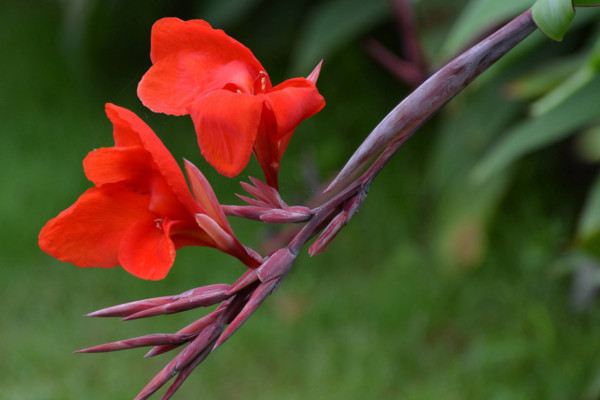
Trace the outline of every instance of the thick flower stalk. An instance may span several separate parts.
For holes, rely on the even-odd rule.
[[[175,115],[190,115],[194,123],[199,146],[204,157],[220,173],[229,177],[239,174],[249,161],[253,151],[270,186],[276,187],[281,158],[297,125],[323,108],[325,103],[315,86],[320,64],[309,78],[293,78],[273,87],[265,69],[247,47],[201,20],[182,21],[176,18],[163,18],[153,25],[151,39],[151,58],[153,65],[144,76],[138,86],[138,96],[151,111]]]
[[[71,262],[81,267],[100,267],[107,268],[121,266],[136,277],[155,280],[164,278],[173,264],[176,249],[190,245],[214,247],[239,259],[249,267],[257,267],[259,257],[244,247],[236,238],[209,184],[199,171],[191,163],[185,162],[195,198],[189,190],[182,172],[172,156],[150,128],[132,112],[112,104],[106,104],[106,114],[113,124],[114,147],[97,149],[88,154],[84,161],[85,174],[95,187],[87,190],[75,203],[45,225],[39,234],[39,244],[42,250],[63,261]]]

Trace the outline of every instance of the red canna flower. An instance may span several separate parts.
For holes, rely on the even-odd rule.
[[[143,77],[138,87],[138,96],[145,105],[153,111],[176,115],[191,115],[195,126],[199,145],[203,155],[216,170],[225,176],[232,177],[240,173],[247,164],[253,150],[270,185],[277,188],[277,173],[282,155],[297,125],[323,108],[325,103],[315,86],[320,64],[310,78],[293,78],[273,87],[265,70],[249,49],[220,30],[216,30],[203,20],[182,21],[176,18],[163,18],[153,25],[151,40],[151,58],[153,65]]]
[[[224,215],[210,186],[199,170],[187,161],[186,167],[194,196],[190,193],[184,177],[175,160],[151,129],[138,117],[130,111],[112,104],[106,104],[106,114],[113,124],[114,147],[97,149],[89,153],[84,162],[85,175],[97,186],[87,190],[75,203],[45,225],[39,234],[39,244],[42,250],[63,261],[71,262],[81,267],[99,267],[108,268],[120,265],[130,273],[140,278],[156,280],[164,278],[174,262],[175,250],[183,246],[194,245],[214,247],[238,258],[250,267],[258,267],[258,262],[235,237]]]

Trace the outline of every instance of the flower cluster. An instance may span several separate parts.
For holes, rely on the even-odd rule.
[[[315,86],[320,70],[320,63],[307,78],[293,78],[273,87],[266,71],[248,48],[201,20],[183,21],[172,17],[157,21],[152,30],[151,45],[152,66],[140,81],[138,88],[139,99],[152,111],[175,115],[191,115],[201,153],[218,172],[231,178],[243,170],[253,152],[265,176],[265,182],[250,177],[252,184],[242,183],[242,187],[253,197],[240,196],[250,206],[222,206],[203,174],[188,160],[183,161],[187,180],[174,158],[153,131],[133,112],[113,104],[106,104],[106,113],[113,126],[114,146],[95,150],[88,154],[83,163],[85,174],[94,186],[83,193],[74,204],[49,221],[39,233],[39,244],[42,250],[59,259],[79,266],[108,268],[119,266],[139,278],[157,280],[165,277],[174,263],[176,249],[190,245],[211,247],[238,258],[248,269],[233,285],[217,284],[196,288],[181,294],[137,301],[107,308],[87,315],[98,317],[123,317],[127,320],[177,312],[221,303],[215,310],[174,334],[153,334],[85,349],[79,352],[111,351],[143,346],[154,346],[147,356],[155,355],[187,345],[141,392],[136,399],[146,399],[173,377],[178,376],[163,398],[169,398],[198,364],[233,334],[283,280],[296,258],[297,246],[283,248],[264,259],[237,239],[226,218],[226,213],[273,223],[309,221],[313,215],[308,207],[288,206],[278,193],[278,172],[282,156],[297,125],[323,108],[324,100]]]
[[[213,247],[237,258],[250,268],[257,268],[263,260],[256,253],[242,245],[235,236],[209,184],[197,168],[185,161],[191,192],[175,160],[151,129],[132,112],[112,104],[106,104],[106,113],[114,127],[115,146],[92,151],[84,161],[85,175],[96,186],[88,190],[70,207],[48,222],[39,235],[39,246],[50,255],[81,267],[121,267],[137,277],[156,280],[164,278],[173,264],[176,249],[190,245]],[[151,58],[153,65],[143,77],[138,88],[139,99],[151,110],[174,115],[190,115],[193,120],[200,149],[207,161],[220,173],[229,177],[239,174],[247,164],[253,151],[264,173],[266,181],[274,190],[278,187],[277,174],[283,153],[297,125],[323,108],[324,102],[315,85],[321,65],[307,78],[293,78],[273,87],[265,70],[247,47],[201,20],[182,21],[176,18],[164,18],[154,24],[151,39]]]

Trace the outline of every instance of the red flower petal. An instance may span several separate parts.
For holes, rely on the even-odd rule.
[[[135,276],[143,279],[156,280],[163,279],[167,274],[173,264],[175,257],[175,247],[167,232],[162,229],[164,225],[161,220],[141,220],[129,228],[124,234],[119,249],[119,260],[122,267],[127,271]]]
[[[258,96],[247,95],[223,90],[217,90],[197,99],[189,108],[198,138],[198,143],[204,157],[219,173],[229,177],[239,174],[248,163],[261,118],[263,100]]]
[[[276,151],[276,156],[275,160],[278,164],[281,161],[283,154],[289,143],[293,135],[294,131],[292,130],[279,139],[276,143],[277,144]]]
[[[278,171],[280,167],[280,161],[283,150],[279,152],[279,141],[271,141],[271,136],[275,136],[277,128],[274,116],[269,106],[265,103],[263,107],[263,111],[261,123],[253,148],[254,155],[263,171],[265,178],[267,184],[278,190]]]
[[[204,20],[194,20],[184,21],[177,18],[163,18],[155,23],[152,28],[151,39],[151,61],[155,63],[173,54],[180,52],[199,52],[207,54],[215,64],[225,64],[233,60],[237,60],[252,66],[256,73],[264,69],[248,48],[229,36],[221,30],[214,29]]]
[[[138,117],[135,114],[128,110],[110,103],[105,103],[105,111],[109,119],[113,125],[113,136],[116,147],[123,147],[138,146],[142,145],[140,138],[140,132],[150,132],[145,134],[154,135],[153,131]]]
[[[298,124],[305,119],[310,117],[315,114],[323,108],[325,104],[324,98],[319,94],[315,85],[304,78],[294,78],[286,81],[272,88],[264,97],[273,112],[277,126],[276,132],[270,132],[275,135],[270,140],[277,141],[285,135],[295,129]]]
[[[155,174],[150,183],[151,199],[148,208],[150,211],[162,218],[181,219],[193,219],[192,214],[178,199],[174,194],[167,182],[162,176]]]
[[[195,220],[195,216],[193,216],[187,220],[170,220],[163,224],[163,229],[168,232],[170,237],[174,244],[176,249],[177,249],[187,246],[203,246],[216,248],[215,244],[212,238],[198,226]]]
[[[121,147],[103,148],[95,150],[89,153],[83,161],[84,169],[87,178],[97,186],[100,186],[107,183],[114,183],[122,181],[128,181],[135,183],[136,191],[143,192],[149,192],[149,179],[154,172],[152,166],[152,160],[149,153],[140,146],[135,146],[131,147]]]
[[[152,41],[151,58],[154,64],[143,77],[138,86],[138,96],[144,104],[153,111],[176,115],[187,115],[187,108],[193,100],[209,91],[221,89],[230,83],[243,92],[250,93],[255,80],[264,69],[248,48],[226,35],[223,31],[213,29],[207,22],[199,20],[183,21],[176,18],[165,18],[155,23],[152,32]]]
[[[156,135],[139,117],[132,112],[124,108],[108,103],[106,106],[106,112],[109,118],[113,122],[114,128],[115,141],[117,146],[123,146],[125,142],[136,142],[149,152],[158,172],[164,179],[178,200],[187,208],[190,213],[203,212],[193,198],[189,190],[183,174],[175,159]]]
[[[259,130],[259,134],[255,142],[253,149],[255,156],[259,163],[264,174],[266,183],[272,187],[278,190],[278,171],[281,167],[280,162],[282,158],[283,154],[293,135],[293,131],[289,132],[277,141],[272,141],[270,137],[269,132],[275,132],[275,128],[263,131]]]
[[[221,89],[228,85],[234,85],[234,90],[238,89],[246,93],[250,93],[257,73],[246,64],[239,61],[233,61],[223,64],[216,63],[210,54],[196,52],[192,53],[185,52],[173,54],[152,66],[142,78],[138,86],[138,96],[145,106],[156,112],[160,112],[173,115],[184,115],[188,113],[187,108],[196,98],[210,91]]]
[[[139,221],[148,220],[153,221],[157,216],[148,211],[149,196],[129,191],[124,184],[110,184],[97,188],[92,188],[88,190],[70,207],[48,222],[42,229],[39,236],[39,244],[42,250],[60,260],[73,263],[81,267],[98,267],[109,268],[119,265],[118,253],[121,240],[125,231]]]
[[[152,66],[144,75],[138,85],[137,94],[144,105],[154,112],[159,112],[177,116],[188,114],[187,108],[197,95],[199,87],[210,87],[212,82],[207,79],[207,71],[203,64],[206,57],[201,54],[176,53]]]

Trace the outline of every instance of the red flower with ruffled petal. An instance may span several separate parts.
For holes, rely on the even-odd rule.
[[[164,278],[174,262],[175,250],[183,246],[194,245],[214,247],[238,258],[250,267],[257,267],[258,263],[235,237],[207,181],[191,163],[185,163],[194,196],[190,191],[182,173],[173,157],[154,133],[140,118],[130,111],[108,103],[105,110],[113,125],[114,147],[98,149],[90,152],[83,162],[86,175],[96,187],[89,189],[70,207],[48,222],[42,229],[39,236],[39,246],[47,253],[63,261],[71,262],[81,267],[101,267],[108,268],[120,265],[126,270],[137,277],[155,280]]]
[[[183,21],[176,18],[164,18],[154,23],[151,40],[151,58],[153,65],[143,77],[138,87],[138,96],[145,105],[153,111],[176,115],[191,115],[195,126],[199,145],[203,155],[216,170],[225,176],[232,177],[240,173],[247,164],[253,150],[269,184],[277,188],[277,173],[282,155],[297,125],[323,108],[325,103],[315,85],[320,65],[312,75],[312,79],[294,78],[273,87],[265,70],[249,49],[220,30],[213,29],[207,22],[200,20]]]

